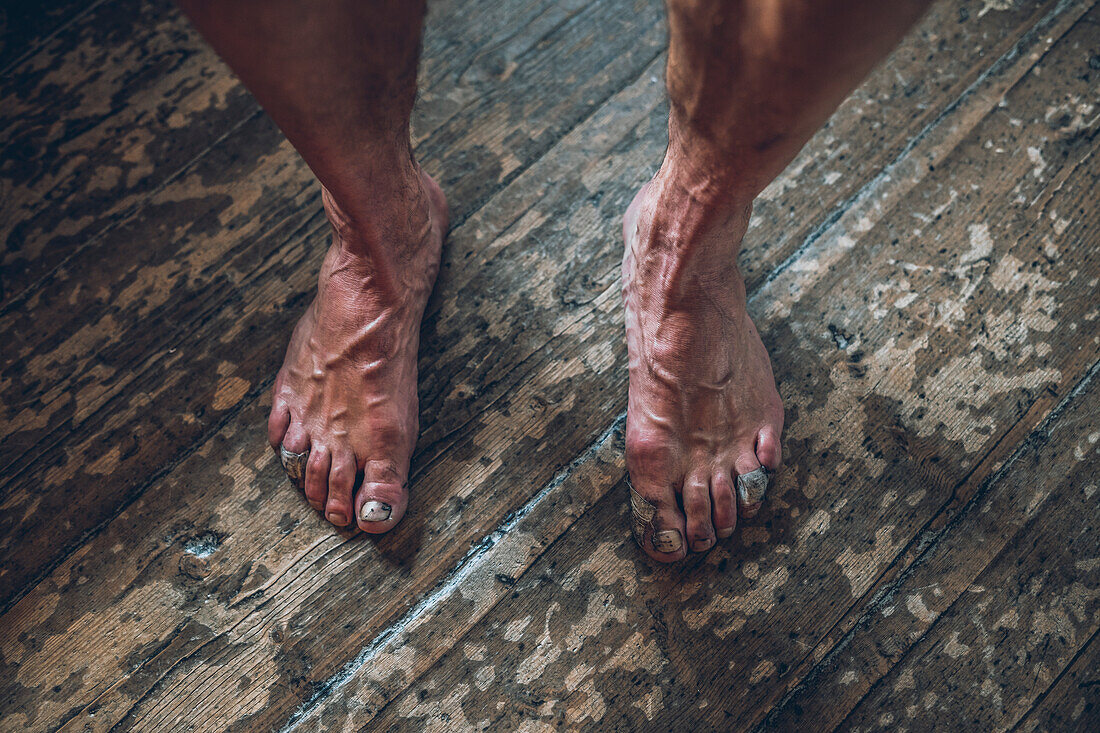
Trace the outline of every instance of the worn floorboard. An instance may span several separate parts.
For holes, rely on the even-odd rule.
[[[773,499],[776,514],[742,530],[738,554],[716,551],[687,572],[653,570],[629,551],[611,506],[596,506],[571,531],[582,535],[547,552],[500,604],[385,713],[379,727],[413,718],[418,724],[462,720],[512,727],[524,719],[605,729],[685,725],[741,728],[766,712],[789,671],[837,621],[838,599],[867,597],[877,576],[962,487],[983,482],[981,454],[996,449],[999,436],[1033,414],[1028,405],[991,395],[999,388],[1051,380],[1063,396],[1093,369],[1099,355],[1095,319],[1096,259],[1081,251],[1057,266],[1058,252],[1034,259],[1061,229],[1050,210],[1081,211],[1099,175],[1090,137],[1065,137],[1059,170],[1032,171],[1027,155],[1010,155],[1010,140],[1033,139],[1034,127],[1047,124],[1047,104],[1088,90],[1088,75],[1065,74],[1061,88],[1033,73],[1023,80],[941,166],[875,227],[859,235],[846,256],[860,257],[861,272],[830,262],[829,274],[789,306],[782,297],[768,306],[781,317],[762,321],[765,340],[792,329],[803,347],[781,347],[776,376],[809,402],[788,426],[789,464],[799,491]],[[381,686],[393,685],[421,656],[419,627],[406,646],[357,669],[307,720],[338,729],[369,717]],[[1082,70],[1088,66],[1089,17],[1057,43],[1041,64]],[[1023,331],[1011,347],[992,325],[1027,323],[1037,337],[1048,308],[1051,352],[1038,359]],[[837,331],[847,343],[832,364],[808,367]],[[997,201],[998,225],[953,199],[967,189],[975,207]],[[813,689],[815,704],[845,713],[833,690]],[[712,648],[727,640],[721,659],[702,661],[692,651]],[[953,202],[952,216],[924,217],[937,200]],[[1079,397],[1086,415],[1096,414],[1095,391]],[[1072,242],[1094,235],[1095,221],[1088,217]],[[931,268],[942,244],[955,254]],[[1086,466],[1067,481],[1079,490]],[[871,387],[861,398],[852,393],[857,382]],[[1049,199],[1043,189],[1057,190],[1067,199]],[[1044,292],[1051,299],[1027,316]],[[989,429],[973,430],[978,414]],[[984,565],[961,568],[976,575]]]
[[[152,195],[144,213],[83,253],[83,265],[64,271],[25,308],[0,319],[0,331],[18,334],[21,345],[4,371],[9,418],[4,452],[11,464],[4,480],[5,536],[30,537],[17,547],[0,540],[10,571],[0,574],[0,589],[25,587],[83,537],[151,483],[146,478],[179,460],[179,446],[193,444],[212,433],[240,407],[242,398],[266,390],[286,333],[309,293],[325,235],[309,174],[264,117],[256,117],[194,164],[188,175]],[[920,28],[845,106],[761,201],[756,221],[769,224],[750,231],[744,257],[751,288],[789,255],[920,131],[1013,45],[1049,7],[1041,6],[980,17],[977,7],[965,17],[947,5],[937,6]],[[427,168],[456,180],[450,192],[460,215],[469,208],[467,192],[484,185],[476,173],[463,178],[446,172],[494,136],[481,131],[480,106],[454,124],[480,123],[461,142],[451,138],[426,159]],[[651,171],[664,135],[656,108],[645,138],[651,145],[610,191],[584,192],[612,223],[635,182]],[[446,302],[446,286],[457,277],[468,279],[484,264],[486,231],[475,231],[468,241],[453,234],[433,312]],[[515,206],[488,215],[497,232],[517,223],[528,230],[548,224]],[[240,296],[261,288],[281,287],[277,300],[265,294],[265,312],[244,327]],[[528,80],[521,86],[505,89],[519,99],[548,96],[546,71],[510,76]],[[610,273],[618,254],[610,245],[596,263],[566,261],[563,266],[590,279],[590,269]],[[922,72],[946,41],[970,53]],[[864,135],[874,139],[870,154],[851,155],[851,140]],[[471,399],[461,406],[423,411],[468,419]],[[582,46],[604,27],[588,22],[576,24]],[[179,383],[217,385],[221,395],[178,390]],[[40,524],[60,515],[62,530],[46,540]],[[833,182],[829,187],[795,185],[797,173]],[[74,500],[62,488],[75,482],[96,487]],[[233,334],[244,334],[254,360],[243,360]],[[632,49],[655,43],[660,34],[623,41]],[[447,114],[423,104],[432,129]],[[149,248],[146,242],[164,238],[169,221],[174,234],[163,248]],[[567,98],[582,99],[587,89],[565,84]],[[940,102],[923,108],[910,102],[909,93]],[[422,373],[452,377],[432,362]],[[570,56],[566,48],[554,51],[550,63]],[[846,174],[834,182],[831,167],[843,166]],[[33,462],[20,459],[33,451],[42,456]],[[599,234],[615,237],[613,223]],[[528,207],[538,200],[527,186]],[[606,89],[605,72],[593,83]],[[655,77],[652,68],[639,81]]]
[[[742,257],[755,317],[772,353],[787,408],[786,460],[765,514],[717,550],[675,568],[656,568],[633,549],[621,515],[625,362],[618,297],[618,215],[658,161],[664,145],[661,8],[657,2],[511,2],[506,25],[497,6],[455,1],[431,6],[414,137],[418,152],[451,196],[456,220],[423,331],[420,383],[423,433],[415,458],[410,513],[397,531],[379,539],[331,530],[283,482],[262,436],[268,391],[289,326],[308,298],[326,235],[313,182],[292,150],[169,4],[108,0],[60,25],[0,83],[0,128],[20,142],[4,160],[4,292],[0,438],[9,464],[0,488],[0,728],[120,730],[331,729],[540,725],[613,729],[790,727],[806,720],[853,727],[971,715],[986,727],[1076,725],[1096,717],[1088,676],[1097,579],[1086,555],[1096,526],[1058,518],[1095,515],[1096,364],[1099,356],[1097,228],[1097,13],[1094,2],[939,3],[760,199]],[[979,640],[996,580],[1026,615],[990,656]],[[1030,643],[1030,675],[987,668]],[[1067,542],[1052,551],[1031,551],[1030,534]],[[1034,578],[1055,592],[1045,605],[1029,600]],[[1046,464],[1064,467],[1048,485],[1033,477]],[[1074,638],[1036,635],[1043,623]]]
[[[1075,659],[1029,713],[1013,729],[1030,732],[1039,731],[1091,731],[1100,726],[1100,675],[1096,674],[1100,666],[1100,646],[1095,633]]]

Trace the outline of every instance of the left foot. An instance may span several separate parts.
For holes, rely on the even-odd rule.
[[[774,472],[779,466],[783,411],[767,353],[746,310],[746,290],[735,260],[748,223],[751,205],[719,208],[669,181],[664,170],[639,192],[624,217],[625,256],[622,270],[629,363],[629,398],[626,430],[627,466],[636,497],[632,497],[637,540],[652,558],[665,562],[682,559],[688,550],[702,552],[733,533],[737,515],[753,516],[761,503],[737,501],[736,479],[764,467]]]

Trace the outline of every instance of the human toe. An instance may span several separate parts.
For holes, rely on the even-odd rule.
[[[306,465],[305,484],[305,496],[312,507],[319,511],[323,511],[327,500],[331,458],[331,453],[325,445],[313,445]]]
[[[672,487],[647,482],[643,479],[636,485],[631,482],[630,491],[630,501],[633,534],[640,547],[653,559],[660,562],[673,562],[684,558],[687,550],[684,540],[686,529],[684,517],[677,505],[675,493]]]
[[[389,460],[369,460],[365,465],[363,483],[356,497],[356,520],[359,528],[365,532],[376,534],[387,532],[399,522],[406,511],[408,498],[404,471],[399,471],[394,462]]]
[[[736,476],[735,481],[738,511],[739,516],[746,519],[755,516],[761,508],[767,485],[768,473],[761,465],[754,452],[746,449],[735,461]]]
[[[691,476],[685,481],[682,494],[687,536],[690,547],[693,552],[705,552],[713,546],[715,539],[715,531],[712,521],[709,474],[698,473]]]
[[[711,478],[711,503],[712,521],[717,538],[727,538],[733,535],[736,525],[737,514],[732,475],[732,469],[719,471]]]
[[[332,524],[340,527],[347,526],[351,521],[353,501],[352,497],[356,476],[356,462],[353,454],[347,450],[342,450],[332,456],[331,468],[328,478],[328,489],[327,500],[324,507],[325,517]]]

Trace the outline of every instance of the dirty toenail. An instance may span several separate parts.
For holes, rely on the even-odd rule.
[[[658,552],[663,553],[676,553],[682,548],[682,538],[681,534],[677,529],[655,532],[652,540],[654,549]]]
[[[290,452],[280,444],[279,451],[280,461],[288,478],[294,486],[300,489],[304,488],[306,465],[310,450],[299,453]]]
[[[695,552],[703,552],[707,550],[711,547],[713,540],[709,538],[697,539],[692,544],[692,550]]]
[[[334,524],[343,525],[347,523],[347,519],[345,514],[341,512],[332,511],[327,513],[327,520]]]
[[[627,482],[629,489],[632,518],[632,531],[638,544],[644,546],[644,538],[647,529],[651,528],[656,512],[656,506],[649,501],[633,488],[628,475]]]
[[[363,521],[372,522],[379,522],[388,520],[391,514],[391,506],[385,503],[376,501],[367,501],[361,509],[360,516]]]
[[[716,530],[717,537],[723,539],[727,538],[733,535],[735,529],[731,528],[723,529]]]
[[[746,474],[737,476],[736,482],[738,498],[742,506],[750,506],[763,501],[768,485],[768,469],[761,467]]]

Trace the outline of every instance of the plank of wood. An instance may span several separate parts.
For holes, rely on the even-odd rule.
[[[895,725],[925,729],[948,719],[963,729],[1008,730],[1020,720],[1100,627],[1100,519],[1096,479],[1100,465],[1100,379],[1093,379],[1072,406],[1018,460],[1006,465],[1002,483],[981,498],[929,561],[940,567],[917,570],[926,584],[919,586],[910,575],[892,600],[882,605],[867,632],[887,660],[901,649],[900,661],[879,679],[842,722],[841,729],[858,730]],[[947,559],[965,567],[982,568],[988,558],[982,539],[1004,547],[960,595],[942,593],[936,570],[947,575]],[[846,714],[844,681],[864,674],[863,659],[837,676],[822,679],[814,697],[828,696]],[[1000,541],[1001,532],[1014,535],[1007,543]],[[911,646],[906,636],[921,638]]]
[[[767,718],[764,728],[780,729],[809,720],[828,728],[838,726],[862,698],[901,660],[943,632],[931,630],[945,611],[956,606],[969,611],[971,602],[987,602],[980,589],[989,585],[978,578],[992,562],[999,562],[1022,543],[1031,546],[1037,526],[1054,522],[1048,507],[1072,502],[1065,496],[1078,493],[1088,482],[1088,462],[1095,459],[1082,452],[1078,439],[1066,437],[1068,431],[1080,431],[1086,443],[1095,417],[1100,384],[1093,379],[1063,412],[1048,419],[1049,424],[1032,434],[1016,455],[943,530],[924,539],[924,552],[904,569],[903,577],[879,591],[856,625]],[[1097,518],[1085,511],[1086,522]],[[1007,642],[997,640],[997,646],[1004,647]],[[959,682],[970,682],[964,675]]]
[[[1095,634],[1085,646],[1074,661],[1056,681],[1041,700],[1014,729],[1030,733],[1040,731],[1054,733],[1064,733],[1068,731],[1092,731],[1100,727],[1100,685],[1096,671],[1100,668],[1100,642]]]
[[[0,546],[12,568],[0,576],[1,598],[11,599],[68,551],[81,536],[107,519],[150,484],[147,477],[179,462],[182,446],[203,441],[236,413],[242,399],[264,389],[283,347],[284,334],[312,285],[296,271],[315,267],[324,237],[315,218],[300,222],[301,210],[317,210],[308,174],[262,116],[192,166],[189,174],[153,197],[143,212],[87,253],[82,265],[63,273],[8,322],[0,320],[0,331],[18,334],[18,361],[3,372],[9,431],[3,453],[14,463],[5,470],[6,535],[29,538],[17,553]],[[831,214],[826,207],[841,202],[910,140],[936,111],[982,72],[997,52],[1005,51],[1043,7],[979,17],[976,3],[964,22],[957,6],[944,4],[935,7],[921,27],[841,110],[790,169],[809,173],[845,163],[848,173],[822,197],[819,187],[792,186],[790,176],[780,179],[758,208],[744,258],[751,288]],[[529,229],[537,222],[505,199],[470,240],[452,237],[439,292],[458,274],[467,282],[496,250],[482,251],[491,234],[519,222]],[[624,179],[614,191],[588,192],[609,222],[615,219],[639,176],[658,160],[664,132],[658,111],[647,134],[656,150],[638,158],[639,171],[623,168]],[[476,125],[459,144],[446,134],[438,162],[429,155],[426,165],[434,174],[462,168],[466,148],[498,146],[500,124]],[[272,294],[263,314],[242,325],[240,295],[257,277],[277,277],[293,288],[293,297]],[[430,410],[458,418],[440,426],[449,432],[473,417],[483,389],[472,389],[473,380],[461,388],[467,397]],[[593,297],[600,282],[586,282],[585,260],[577,260],[562,303]],[[936,74],[917,74],[914,67],[946,44],[964,50],[936,67]],[[542,72],[503,92],[522,98],[547,96]],[[853,160],[844,141],[847,135],[874,135],[874,153]],[[456,182],[459,206],[484,185],[474,174]],[[424,391],[456,396],[449,374],[429,369],[440,377]],[[591,267],[611,272],[618,257],[613,247],[604,249]],[[901,92],[915,87],[906,78],[920,79],[916,90],[931,101],[926,109],[910,103]],[[572,37],[582,47],[617,24],[605,23]],[[40,526],[60,516],[61,535],[46,541]],[[177,384],[216,384],[222,391],[195,393],[178,389]],[[63,489],[74,482],[96,487],[76,500]],[[493,68],[516,57],[485,54],[484,66]],[[626,45],[644,50],[658,42],[649,34]],[[548,119],[573,118],[560,107],[546,110]],[[581,85],[570,99],[587,99],[594,91]],[[448,115],[429,111],[430,130]],[[146,241],[172,240],[165,249],[148,248]],[[534,206],[539,190],[528,187],[525,200]],[[469,126],[478,109],[453,124]],[[596,77],[596,93],[607,88],[607,79]],[[235,335],[248,341],[244,349],[229,340]],[[563,57],[549,53],[543,67]],[[446,299],[440,296],[430,307],[435,312]],[[796,228],[780,213],[798,217]],[[302,258],[303,245],[318,255]],[[210,221],[235,233],[227,237]],[[256,273],[256,261],[270,264]],[[128,394],[144,395],[136,405]],[[20,456],[45,455],[32,462]],[[464,90],[457,104],[469,103]]]
[[[220,681],[254,665],[232,711],[211,711],[210,727],[225,723],[222,714],[260,726],[284,713],[381,628],[379,619],[396,618],[435,583],[447,562],[456,563],[467,545],[497,523],[525,491],[549,479],[545,467],[577,453],[601,423],[577,425],[577,415],[603,417],[621,409],[622,348],[607,336],[618,331],[613,263],[606,281],[576,284],[578,273],[559,274],[538,258],[577,239],[576,254],[618,259],[598,224],[604,213],[576,194],[581,180],[599,190],[618,180],[627,196],[635,158],[592,155],[592,137],[612,150],[652,144],[661,138],[634,132],[635,124],[648,131],[661,120],[643,80],[608,108],[606,114],[630,117],[631,125],[600,118],[572,135],[560,156],[550,156],[507,192],[511,220],[498,209],[493,213],[508,225],[520,220],[501,237],[489,236],[493,257],[530,233],[551,235],[545,249],[528,255],[536,276],[516,311],[526,319],[545,311],[572,285],[592,310],[568,312],[549,324],[550,347],[513,371],[540,370],[519,389],[494,403],[492,412],[477,416],[468,435],[417,477],[417,501],[424,501],[399,532],[375,543],[343,543],[318,523],[304,528],[292,496],[266,488],[279,474],[268,457],[244,439],[261,440],[249,421],[262,419],[263,404],[251,406],[122,516],[7,615],[25,647],[12,653],[21,659],[18,714],[45,721],[52,716],[109,727],[137,700],[140,704],[122,725],[140,727],[187,713],[188,700],[207,700]],[[28,685],[52,690],[47,679],[87,660],[72,654],[94,633],[100,655],[81,683],[55,699],[38,700]],[[531,208],[529,198],[547,200],[548,211],[560,205],[571,214],[541,227],[515,214]],[[440,338],[469,338],[469,323],[449,304],[439,310]],[[502,272],[481,273],[468,292],[514,287],[515,267],[502,268]],[[524,334],[484,305],[472,304],[485,323],[513,328],[502,339]],[[407,577],[397,577],[384,552],[395,562],[417,558]],[[490,228],[486,220],[467,222],[469,238]],[[97,698],[94,722],[79,710],[87,698]],[[80,578],[110,577],[110,588]],[[347,633],[316,635],[314,625]],[[487,458],[489,465],[466,463],[472,456]],[[140,616],[140,634],[134,634],[134,616]],[[276,528],[284,513],[285,535]],[[219,542],[213,555],[199,557]],[[242,527],[241,516],[256,518]]]
[[[1088,295],[1095,286],[1099,263],[1082,244],[1096,235],[1095,205],[1088,199],[1100,175],[1088,136],[1069,135],[1041,152],[1060,167],[1035,174],[1022,143],[1041,139],[1049,100],[1072,99],[1073,87],[1040,91],[1052,78],[1031,76],[948,161],[936,161],[938,175],[877,229],[861,234],[858,246],[879,241],[877,262],[861,251],[860,264],[871,272],[822,282],[798,302],[835,301],[823,312],[786,314],[782,329],[836,324],[840,336],[821,329],[819,349],[784,349],[776,360],[780,381],[821,401],[789,428],[807,420],[807,445],[792,458],[800,489],[792,481],[770,521],[743,529],[741,555],[720,551],[681,570],[654,569],[631,552],[627,532],[613,521],[614,502],[601,502],[506,595],[504,603],[457,644],[445,662],[419,682],[372,725],[437,722],[443,714],[456,729],[463,720],[516,726],[526,717],[573,726],[595,711],[600,729],[701,725],[727,727],[726,712],[748,726],[769,708],[758,701],[782,685],[784,671],[830,629],[851,594],[859,593],[958,486],[986,478],[969,471],[1021,414],[1028,415],[1026,390],[1013,389],[1049,369],[1062,395],[1098,357],[1095,307]],[[413,637],[374,653],[379,661],[359,670],[302,722],[306,729],[363,725],[403,678],[416,677],[433,648],[429,631],[417,626],[427,642]],[[994,322],[1039,324],[1024,304],[1073,282],[1075,286],[1046,302],[1058,319],[1048,344],[1064,344],[1053,362],[1034,356],[1048,338],[1039,331],[996,334]],[[883,338],[849,329],[836,316],[846,312],[855,324],[874,323],[883,300],[857,305],[870,284],[892,282],[879,273],[893,271],[898,290],[881,318],[902,333]],[[1090,20],[1040,64],[1087,85],[1087,55],[1068,67]],[[813,367],[831,338],[889,345],[856,365],[838,361]],[[910,214],[932,212],[952,191],[969,191],[971,207],[954,209],[921,225],[923,235],[906,244],[894,234],[912,231]],[[864,399],[852,393],[846,369],[863,370],[874,385]],[[1060,195],[1035,207],[1005,205],[1020,194],[1028,204],[1041,187]],[[971,390],[976,378],[990,391],[1008,387],[1012,398],[986,401]],[[997,227],[974,216],[986,200],[994,203],[987,216],[1004,218]],[[836,438],[837,426],[854,422],[864,423],[851,439]],[[699,662],[699,649],[723,648],[722,660]],[[909,360],[892,349],[920,343],[928,339]],[[1051,211],[1079,217],[1072,232]],[[713,572],[746,560],[734,578]],[[640,655],[653,665],[647,670],[629,667]],[[956,313],[953,306],[960,295],[971,299]],[[848,406],[830,404],[842,390]],[[1018,118],[1021,101],[1033,117]],[[945,262],[939,246],[955,250]],[[959,366],[969,363],[977,370],[967,375]],[[816,371],[803,382],[797,371]],[[1082,408],[1095,414],[1092,397]],[[924,381],[911,382],[910,367]],[[974,435],[959,430],[977,424]],[[863,463],[851,459],[865,449]]]
[[[108,232],[101,244],[115,256],[106,259],[96,246],[86,253],[100,259],[65,276],[70,286],[32,301],[30,310],[10,314],[14,333],[36,334],[36,324],[68,323],[37,351],[28,345],[4,372],[4,404],[10,420],[3,452],[8,462],[4,497],[6,534],[0,549],[13,565],[0,575],[0,598],[7,600],[89,530],[110,517],[148,484],[149,474],[178,459],[181,450],[211,435],[239,406],[239,400],[270,384],[290,328],[314,288],[313,280],[328,238],[312,176],[266,118],[258,115],[194,164],[187,175],[155,194],[134,222]],[[506,171],[488,153],[501,153],[498,126],[519,111],[504,109],[494,95],[460,112],[466,129],[459,135],[441,127],[455,146],[426,156],[426,167],[464,168],[473,174],[450,187],[460,215],[476,211],[488,181],[504,186],[544,152],[543,132],[557,134],[652,62],[663,36],[655,22],[602,47],[592,39],[621,23],[626,7],[607,3],[584,17],[592,23],[567,25],[510,77],[506,91],[523,100],[541,92],[522,112],[539,134],[511,134]],[[567,83],[552,83],[553,65],[571,57],[581,59],[589,75],[579,72]],[[75,501],[61,488],[83,478],[98,489]],[[48,537],[28,524],[54,525],[60,514],[65,538]],[[216,386],[223,391],[199,395],[178,389],[186,383]],[[478,261],[445,262],[444,281],[450,271],[476,268]],[[146,244],[169,234],[181,247],[151,248]],[[247,299],[260,310],[246,326],[240,315]],[[65,291],[82,306],[75,310],[60,297]],[[20,509],[36,505],[45,511],[28,514]],[[32,462],[21,457],[33,454],[44,456]],[[486,117],[485,126],[470,123]]]

